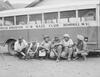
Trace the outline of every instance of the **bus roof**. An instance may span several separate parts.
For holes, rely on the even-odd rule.
[[[96,8],[97,6],[98,3],[99,5],[99,1],[95,2],[97,1],[92,2],[94,1],[89,1],[91,2],[86,2],[82,3],[84,2],[81,3],[77,3],[69,4],[67,2],[67,6],[66,4],[60,5],[44,6],[43,6],[39,7],[41,6],[37,7],[25,8],[17,9],[2,11],[0,13],[0,17],[14,16],[20,15],[33,14],[37,14],[50,12],[63,11],[67,10],[66,11],[68,10],[72,10],[83,9]]]
[[[56,5],[56,6],[59,5],[76,5],[74,4],[79,5],[82,3],[83,4],[91,3],[91,4],[99,2],[99,0],[36,0],[34,1],[26,7],[32,7],[36,6],[35,7],[45,6],[49,6],[53,5],[51,6]],[[34,4],[36,3],[33,3],[37,1],[39,1],[35,6]]]

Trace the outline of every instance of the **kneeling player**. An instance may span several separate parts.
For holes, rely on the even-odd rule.
[[[21,37],[15,42],[14,46],[14,50],[18,53],[16,55],[20,58],[21,58],[25,59],[27,50],[28,45],[26,41]]]
[[[62,58],[68,58],[68,61],[72,60],[71,59],[71,58],[73,52],[73,48],[72,47],[74,43],[73,42],[69,35],[70,34],[64,34],[62,42],[63,47],[63,51],[61,55]]]
[[[50,55],[50,58],[57,58],[57,63],[59,61],[61,56],[62,48],[61,39],[60,41],[59,37],[55,37],[53,41],[52,42]]]
[[[87,45],[85,41],[84,40],[84,36],[80,35],[77,35],[77,40],[76,49],[76,53],[75,51],[74,55],[77,59],[77,55],[80,54],[84,59],[85,61],[86,59],[87,54],[88,56],[87,49]]]
[[[39,57],[46,58],[47,57],[48,59],[50,52],[51,42],[49,36],[47,35],[43,37],[45,38],[42,39],[44,39],[40,46],[39,47],[38,51],[39,53]]]
[[[33,58],[37,57],[38,52],[39,44],[38,42],[31,42],[33,43],[29,43],[29,46],[27,52],[27,57],[29,58]]]

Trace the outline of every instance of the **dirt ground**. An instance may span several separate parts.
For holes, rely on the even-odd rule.
[[[89,58],[85,61],[73,61],[69,62],[65,60],[63,60],[58,63],[55,62],[57,61],[51,60],[37,60],[35,59],[26,61],[22,60],[20,60],[16,57],[7,55],[0,54],[0,77],[100,77],[100,57],[97,57]],[[7,50],[4,48],[2,48],[0,49],[1,53]]]

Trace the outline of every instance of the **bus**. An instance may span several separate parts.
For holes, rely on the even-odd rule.
[[[44,35],[49,35],[52,39],[55,35],[56,36],[62,37],[63,34],[67,33],[70,35],[74,42],[75,42],[77,38],[76,39],[77,34],[82,34],[80,35],[86,36],[84,37],[88,39],[87,45],[88,43],[88,50],[93,51],[93,52],[100,51],[100,3],[95,3],[97,4],[92,4],[76,5],[70,6],[64,5],[43,7],[45,6],[39,7],[33,7],[29,8],[15,9],[11,10],[3,11],[0,12],[0,43],[3,44],[8,45],[8,50],[12,55],[14,50],[13,46],[15,41],[21,36],[26,40],[29,42],[36,41],[41,42]]]

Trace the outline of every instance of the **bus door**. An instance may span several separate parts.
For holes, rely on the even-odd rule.
[[[85,9],[79,10],[79,17],[81,17],[81,21],[85,23],[87,27],[87,31],[88,43],[88,48],[91,49],[97,49],[97,45],[98,37],[97,39],[98,35],[98,29],[96,21],[96,9],[92,8],[93,9]]]
[[[98,47],[100,50],[100,3],[99,5],[99,17],[98,28]]]
[[[88,45],[89,49],[97,49],[98,47],[98,28],[96,20],[96,9],[90,9],[87,14],[86,13],[85,19],[88,25]]]
[[[97,49],[98,41],[98,27],[94,27],[90,26],[88,28],[88,48],[91,49]]]
[[[98,47],[100,50],[100,26],[99,24],[98,31]]]

